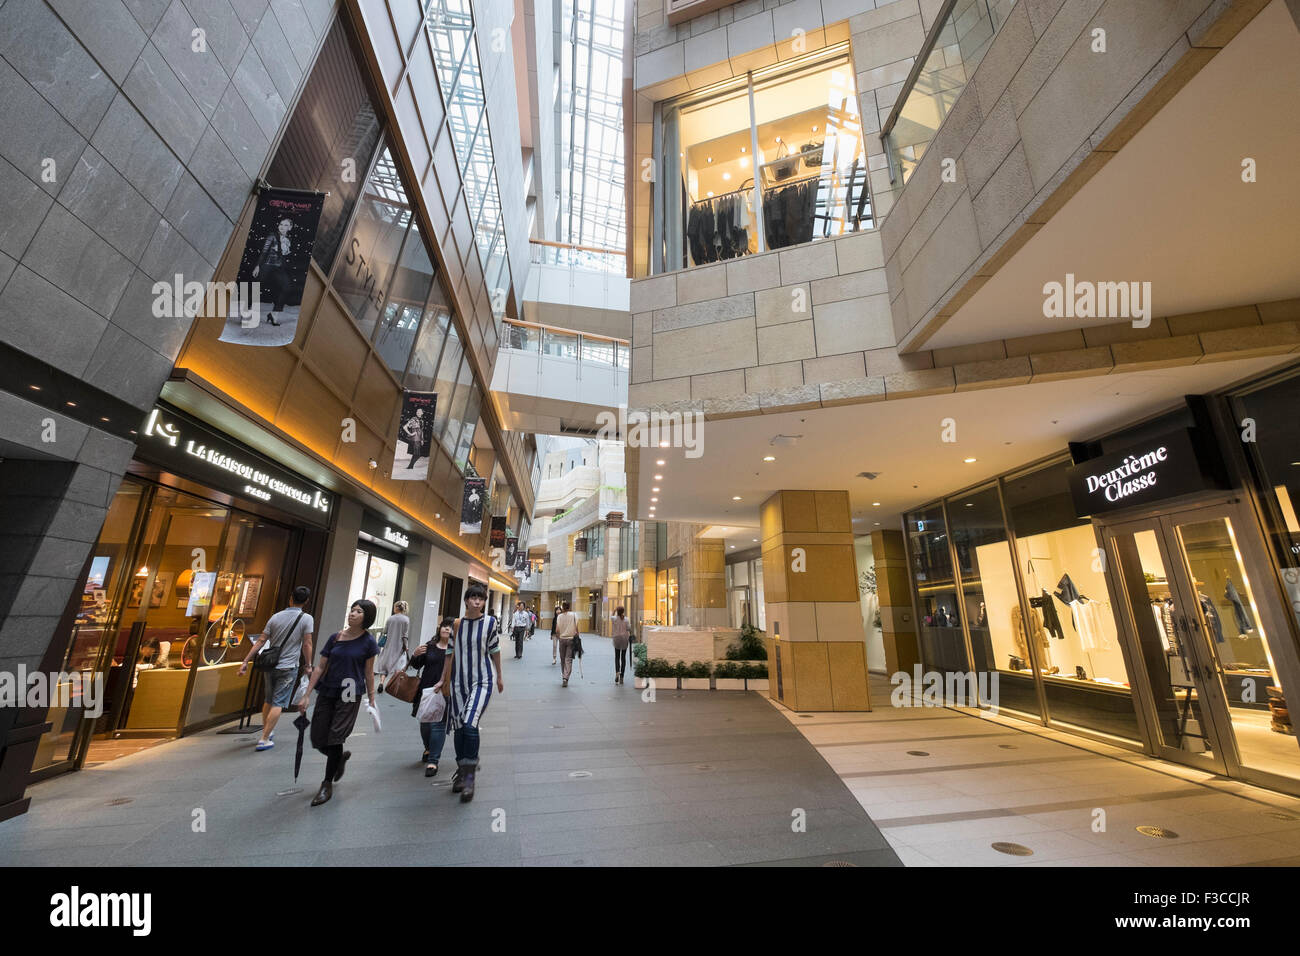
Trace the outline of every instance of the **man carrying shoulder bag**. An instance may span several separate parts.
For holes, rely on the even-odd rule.
[[[241,677],[248,671],[249,661],[255,659],[254,670],[262,673],[265,684],[262,733],[254,748],[257,753],[275,746],[272,739],[275,726],[283,709],[291,705],[301,662],[309,667],[312,660],[312,639],[314,635],[314,622],[312,616],[305,613],[305,607],[311,597],[310,589],[301,585],[292,591],[290,607],[277,612],[268,619],[264,632],[260,634],[239,668]]]

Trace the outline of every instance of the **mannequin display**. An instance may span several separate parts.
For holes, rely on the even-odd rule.
[[[1254,630],[1254,624],[1249,612],[1245,607],[1233,581],[1229,578],[1226,583],[1224,598],[1232,605],[1236,627],[1239,632],[1238,636],[1244,638]]]

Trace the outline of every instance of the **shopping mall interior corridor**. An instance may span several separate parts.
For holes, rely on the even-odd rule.
[[[308,749],[297,785],[292,778],[294,728],[283,722],[273,751],[253,753],[254,735],[200,733],[34,786],[30,813],[0,824],[0,858],[9,864],[58,865],[238,864],[243,865],[900,865],[1211,865],[1300,863],[1300,801],[1106,748],[1027,732],[1011,720],[988,720],[941,708],[891,707],[889,685],[877,678],[869,714],[802,714],[786,711],[758,693],[656,689],[654,695],[612,682],[612,648],[605,638],[588,637],[581,673],[562,689],[547,633],[539,630],[519,662],[504,653],[506,692],[494,698],[485,719],[477,795],[467,806],[449,793],[452,750],[449,740],[438,777],[423,777],[417,729],[406,704],[381,695],[382,733],[376,734],[364,713],[348,745],[355,755],[328,805],[309,807],[324,758]],[[1162,827],[1176,838],[1147,837],[1138,826]],[[1017,844],[1033,853],[998,851],[993,844]]]

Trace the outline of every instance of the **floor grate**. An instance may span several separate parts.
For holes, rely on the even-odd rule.
[[[859,865],[848,861],[838,860],[833,860],[822,864],[823,867],[856,867]]]
[[[991,844],[991,847],[998,852],[1010,855],[1019,856],[1026,856],[1033,855],[1032,849],[1017,843],[999,841]]]
[[[1160,826],[1152,825],[1139,825],[1135,829],[1144,835],[1155,838],[1166,839],[1176,839],[1180,836],[1174,831]]]
[[[915,756],[930,756],[929,752],[917,750],[911,750],[906,753]]]

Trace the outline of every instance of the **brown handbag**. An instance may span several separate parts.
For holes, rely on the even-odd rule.
[[[420,677],[407,673],[408,662],[403,664],[402,668],[389,676],[384,686],[384,691],[397,699],[407,703],[413,703],[419,693]]]

